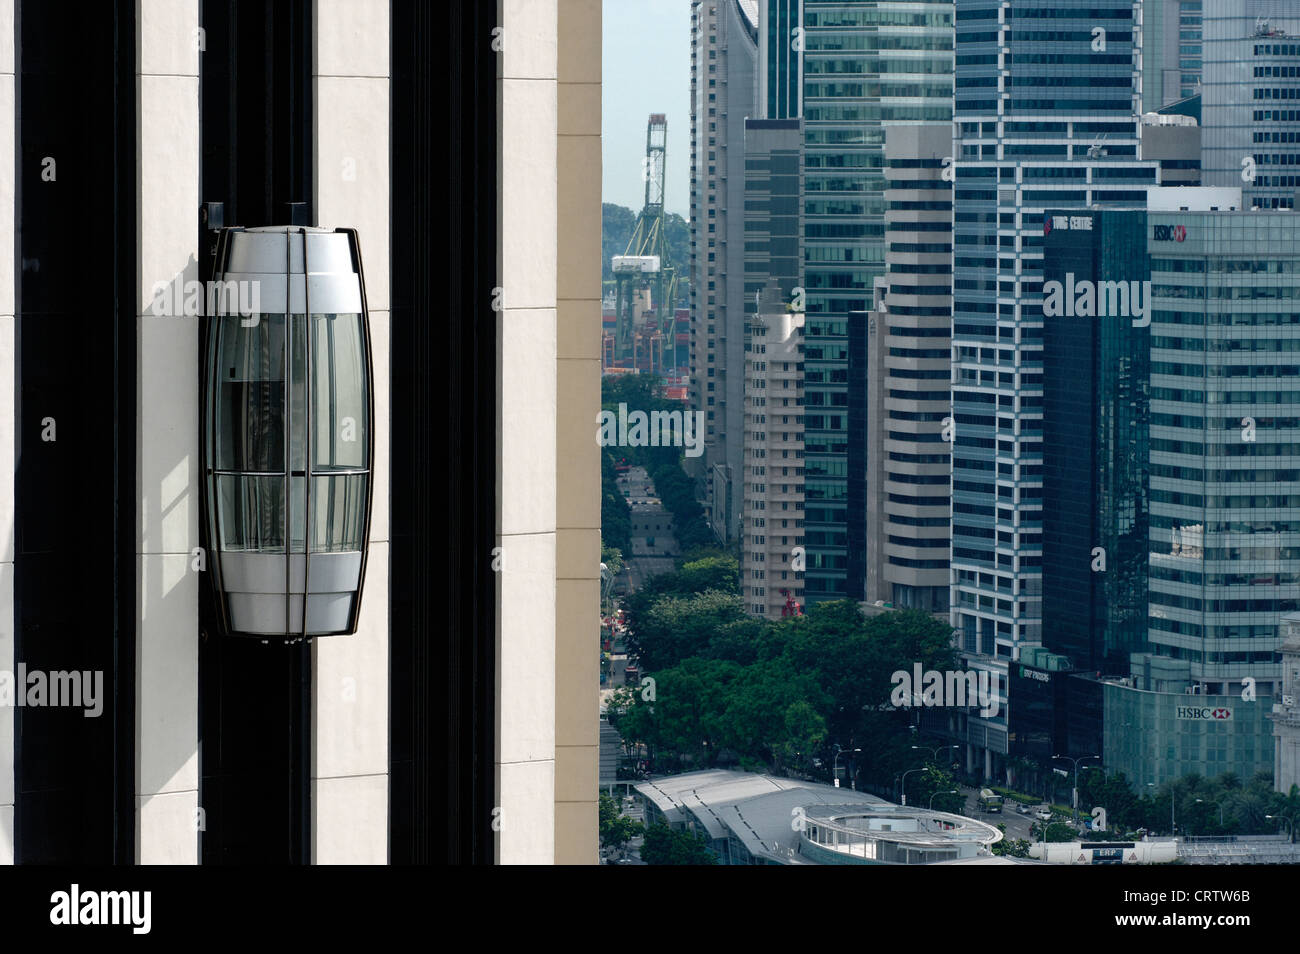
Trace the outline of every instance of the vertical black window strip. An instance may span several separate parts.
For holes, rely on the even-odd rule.
[[[118,2],[87,7],[58,0],[20,0],[15,5],[15,375],[15,527],[14,619],[16,660],[32,671],[78,671],[98,681],[101,715],[88,719],[75,706],[15,709],[15,859],[21,863],[106,864],[134,859],[135,419],[135,254],[134,3]],[[66,230],[69,220],[81,223],[75,237]],[[88,247],[109,251],[88,257]]]
[[[207,580],[200,599],[200,793],[208,824],[201,836],[202,863],[309,863],[311,850],[310,760],[311,756],[311,659],[308,643],[222,638],[218,604]],[[221,203],[225,227],[314,224],[312,204],[312,0],[202,0],[201,15],[207,41],[200,61],[203,147],[201,177],[203,203]],[[210,277],[214,242],[204,231],[202,269]],[[285,535],[286,561],[292,557],[292,524]],[[285,335],[290,335],[291,317],[285,316]]]
[[[137,525],[135,454],[137,434],[136,405],[137,342],[136,201],[137,189],[135,48],[136,28],[134,0],[115,0],[115,208],[116,241],[114,245],[116,313],[114,359],[115,476],[114,495],[116,501],[115,618],[112,707],[115,745],[115,816],[113,861],[118,864],[135,863],[135,704],[136,576],[135,529]]]
[[[490,863],[493,859],[495,578],[490,560],[495,531],[496,316],[490,306],[496,267],[496,60],[490,44],[497,4],[460,1],[435,7],[410,0],[394,0],[392,7],[392,344],[390,638],[390,778],[391,858],[394,863]]]

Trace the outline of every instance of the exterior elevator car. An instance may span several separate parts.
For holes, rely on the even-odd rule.
[[[223,629],[229,634],[295,639],[355,633],[364,580],[373,490],[373,383],[370,339],[360,252],[355,230],[294,227],[225,228],[219,237],[204,340],[203,429],[204,527],[207,553]]]

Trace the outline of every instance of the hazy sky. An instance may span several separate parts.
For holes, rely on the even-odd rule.
[[[648,114],[665,112],[668,126],[665,210],[689,217],[689,128],[690,0],[603,0],[603,74],[602,97],[603,153],[603,201],[612,202],[639,212],[644,202],[644,184],[641,177]]]

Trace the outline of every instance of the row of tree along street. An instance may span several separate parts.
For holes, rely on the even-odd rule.
[[[742,609],[737,559],[726,554],[685,561],[679,570],[652,578],[641,590],[622,601],[628,624],[628,644],[651,683],[623,689],[610,702],[610,716],[629,750],[644,751],[654,772],[664,773],[719,766],[733,766],[830,781],[837,751],[846,752],[839,767],[862,786],[893,793],[898,774],[921,765],[908,712],[890,706],[891,674],[919,661],[925,669],[948,670],[955,664],[950,627],[923,612],[899,611],[867,619],[852,601],[818,604],[804,616],[772,621],[751,617]],[[907,790],[911,802],[954,787],[952,775],[936,765],[923,779],[910,778]],[[961,796],[941,796],[959,805]]]
[[[621,601],[626,615],[628,651],[641,664],[642,684],[619,689],[608,703],[609,718],[621,735],[626,752],[646,761],[647,772],[662,774],[712,767],[733,767],[829,781],[837,774],[847,783],[897,800],[905,791],[909,804],[964,811],[951,759],[916,736],[911,711],[889,704],[895,671],[957,669],[949,625],[923,612],[901,610],[866,618],[853,601],[817,604],[801,617],[772,621],[751,617],[743,609],[737,556],[715,548],[691,479],[683,470],[681,447],[605,447],[602,454],[603,546],[630,553],[630,513],[616,482],[618,464],[645,466],[665,507],[673,514],[674,534],[684,554],[674,572],[658,575]],[[1267,772],[1245,781],[1229,775],[1210,780],[1193,775],[1139,794],[1125,777],[1090,768],[1079,771],[1080,813],[1087,817],[1095,805],[1106,808],[1108,829],[1096,838],[1140,831],[1167,832],[1172,808],[1180,834],[1252,834],[1291,830],[1300,818],[1300,792],[1275,793]],[[626,375],[602,381],[602,404],[650,410],[681,410],[683,404],[660,397],[660,381],[651,375]],[[1044,827],[1050,840],[1081,837],[1076,830],[1059,823]]]
[[[643,685],[620,689],[610,701],[609,714],[628,751],[643,752],[652,773],[669,773],[722,766],[832,781],[837,754],[842,778],[896,800],[903,791],[898,778],[906,771],[907,803],[960,812],[965,797],[947,794],[957,783],[943,749],[926,746],[913,732],[911,712],[889,705],[893,673],[920,663],[925,670],[947,671],[956,668],[950,626],[923,612],[902,610],[866,618],[852,601],[815,604],[805,616],[771,621],[750,617],[742,607],[737,560],[728,554],[683,561],[678,571],[657,576],[624,601],[629,650],[640,659]],[[1291,830],[1300,818],[1300,792],[1274,793],[1270,773],[1261,773],[1247,781],[1228,774],[1212,780],[1191,774],[1153,791],[1138,794],[1125,776],[1090,768],[1079,771],[1080,814],[1088,818],[1094,805],[1105,807],[1109,833],[1168,832],[1171,806],[1179,834],[1260,834]]]

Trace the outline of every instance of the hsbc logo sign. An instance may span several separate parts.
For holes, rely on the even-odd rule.
[[[1155,225],[1153,228],[1153,240],[1158,241],[1167,241],[1184,242],[1186,235],[1186,228],[1182,225]]]
[[[1178,720],[1201,721],[1231,721],[1233,717],[1233,711],[1231,707],[1189,706],[1178,706],[1176,716]]]

